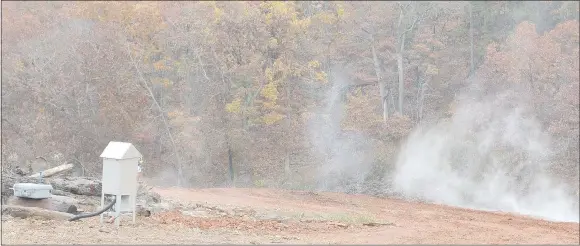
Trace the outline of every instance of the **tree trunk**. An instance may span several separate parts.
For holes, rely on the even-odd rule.
[[[286,152],[285,160],[285,164],[284,169],[286,180],[289,180],[291,175],[290,162],[290,154],[288,150]]]
[[[228,142],[228,164],[230,177],[230,181],[233,187],[235,187],[235,176],[233,162],[233,154],[230,146]]]
[[[42,177],[50,177],[55,175],[72,169],[75,166],[72,164],[64,164],[59,166],[43,171],[42,173]],[[40,177],[41,172],[37,173],[36,173],[29,176],[31,178],[36,178]]]
[[[286,85],[285,88],[286,96],[285,105],[288,110],[288,114],[285,121],[286,127],[288,133],[288,137],[285,139],[288,139],[291,135],[292,137],[292,109],[290,105],[290,101],[291,95],[289,85]],[[290,156],[291,150],[290,146],[292,141],[287,141],[287,143],[285,147],[285,163],[284,167],[285,179],[287,180],[289,179],[291,174],[290,164]]]
[[[416,104],[417,108],[416,113],[416,118],[417,122],[420,122],[420,118],[421,104],[421,97],[422,85],[420,81],[418,82],[417,83],[418,87],[417,91]]]
[[[400,41],[400,49],[397,55],[398,74],[399,86],[399,92],[398,105],[399,113],[401,114],[405,113],[403,111],[404,95],[405,91],[404,82],[404,74],[403,59],[403,55],[405,43],[406,33],[403,33],[403,34]]]
[[[382,73],[379,62],[374,45],[374,39],[371,34],[371,49],[373,57],[374,67],[378,82],[381,101],[381,103],[383,111],[383,122],[386,122],[388,118],[389,114],[388,108],[387,97],[386,86],[384,81],[382,78]]]
[[[468,74],[472,75],[473,74],[475,69],[474,58],[474,36],[473,23],[473,19],[472,12],[473,12],[472,8],[472,3],[470,2],[468,2],[469,6],[469,16],[470,28],[469,26],[470,32],[470,73]]]
[[[64,178],[55,178],[50,180],[49,182],[55,190],[59,190],[72,193],[72,194],[90,196],[100,196],[102,189],[102,185],[100,180],[86,177],[68,177]]]
[[[419,123],[422,122],[423,114],[424,104],[425,92],[427,83],[422,83],[420,87],[420,99],[419,108],[418,117]]]
[[[396,112],[397,110],[395,104],[394,93],[394,89],[389,89],[388,92],[388,96],[389,100],[392,110],[392,112]]]

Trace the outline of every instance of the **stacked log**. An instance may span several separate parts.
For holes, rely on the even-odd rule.
[[[68,213],[62,212],[49,210],[36,207],[24,207],[20,206],[4,205],[2,208],[2,215],[9,215],[13,217],[22,218],[26,218],[35,217],[52,220],[67,220],[73,217],[75,215]]]
[[[66,220],[78,213],[78,209],[79,201],[69,196],[72,195],[90,197],[101,196],[102,187],[101,180],[89,177],[71,177],[69,176],[57,177],[57,174],[62,174],[72,169],[73,164],[65,164],[42,172],[42,183],[52,185],[53,191],[51,198],[43,199],[32,199],[15,197],[11,188],[17,183],[39,183],[41,174],[37,173],[27,175],[19,174],[14,172],[10,173],[3,170],[1,187],[3,208],[2,213],[21,218],[32,217],[41,217],[47,219]],[[151,216],[150,204],[151,205],[160,201],[159,195],[151,191],[149,187],[139,185],[137,197],[139,203],[137,211],[138,216]],[[86,200],[84,198],[78,197],[82,200]]]
[[[63,196],[52,195],[50,198],[44,199],[35,199],[23,198],[12,196],[8,198],[6,204],[12,206],[31,207],[35,207],[53,211],[64,212],[64,213],[77,214],[77,208],[78,202],[74,198]]]

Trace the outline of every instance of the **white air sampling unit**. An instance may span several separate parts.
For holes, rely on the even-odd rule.
[[[48,184],[23,183],[17,183],[13,185],[14,196],[22,198],[39,199],[46,199],[51,197],[52,195],[51,193],[53,189],[52,185]]]
[[[119,226],[121,214],[131,214],[133,217],[133,223],[135,223],[136,215],[136,203],[137,185],[138,165],[139,161],[142,156],[136,148],[131,143],[119,142],[115,142],[111,141],[100,156],[103,160],[102,187],[101,207],[105,207],[105,195],[113,195],[116,200],[113,208],[114,210],[113,215],[115,219],[115,224]],[[102,224],[104,213],[103,212],[100,216]]]

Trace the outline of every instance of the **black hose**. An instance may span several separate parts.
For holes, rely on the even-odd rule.
[[[112,203],[111,203],[104,208],[98,211],[92,213],[88,213],[76,215],[76,216],[69,219],[68,221],[75,221],[80,219],[85,218],[91,217],[99,215],[108,210],[116,203],[116,199],[113,199]]]

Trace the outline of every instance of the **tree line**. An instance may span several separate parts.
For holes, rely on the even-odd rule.
[[[99,154],[110,140],[133,142],[146,157],[145,175],[181,185],[206,186],[224,185],[308,188],[321,179],[313,170],[341,151],[357,157],[351,163],[365,162],[373,171],[363,179],[368,183],[380,183],[396,161],[399,148],[414,129],[451,117],[457,104],[459,91],[477,86],[479,96],[508,98],[510,102],[525,101],[559,151],[554,161],[562,174],[573,181],[578,169],[578,70],[578,2],[539,1],[535,2],[330,2],[326,1],[282,2],[7,2],[2,4],[2,165],[21,165],[38,155],[79,164],[87,175],[99,175],[100,169]],[[349,149],[325,149],[328,144],[343,138],[349,138]],[[335,99],[343,108],[332,108]],[[323,144],[316,144],[318,134]]]

